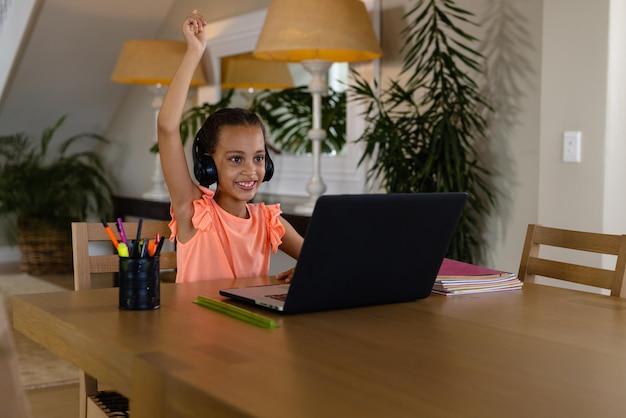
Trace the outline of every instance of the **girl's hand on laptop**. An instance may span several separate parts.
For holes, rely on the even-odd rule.
[[[279,280],[285,280],[285,282],[289,283],[291,280],[292,279],[295,268],[292,268],[284,272],[277,274],[276,277]]]

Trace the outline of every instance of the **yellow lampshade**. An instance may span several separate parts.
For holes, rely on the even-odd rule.
[[[236,88],[249,89],[280,89],[289,88],[294,86],[293,78],[286,63],[260,60],[253,57],[252,53],[246,53],[222,58],[221,63],[221,74],[222,78],[221,87],[228,89]]]
[[[129,40],[124,43],[111,77],[112,81],[121,83],[142,84],[154,85],[159,84],[170,84],[186,50],[186,44],[182,42],[165,40]],[[196,86],[206,84],[205,77],[199,65],[194,74],[191,85]]]
[[[364,4],[358,0],[272,0],[254,51],[254,58],[277,61],[298,62],[306,60],[321,60],[335,62],[355,62],[372,60],[381,56],[382,52],[373,29],[372,24]]]

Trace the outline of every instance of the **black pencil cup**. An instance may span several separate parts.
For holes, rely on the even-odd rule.
[[[147,310],[158,309],[160,306],[160,265],[159,256],[154,257],[134,258],[119,257],[119,308],[126,310]]]

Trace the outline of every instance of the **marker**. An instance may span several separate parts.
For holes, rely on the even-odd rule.
[[[152,257],[155,255],[156,247],[155,241],[149,240],[148,239],[148,243],[147,247],[149,256]]]
[[[143,220],[140,218],[138,221],[138,225],[137,229],[136,240],[138,242],[140,241],[141,237],[142,226]]]
[[[129,252],[128,248],[126,244],[122,242],[121,241],[118,245],[118,254],[120,257],[124,257],[128,258],[129,256]]]
[[[128,243],[126,235],[124,229],[122,218],[117,218],[117,223],[119,234],[120,232],[120,237],[123,243],[127,245],[128,245]]]
[[[202,306],[214,310],[243,321],[263,328],[276,328],[277,326],[276,322],[272,319],[221,301],[201,296],[198,296],[196,301],[192,302]]]
[[[160,239],[158,243],[155,251],[154,256],[158,256],[159,255],[161,250],[163,246],[164,240],[162,239]]]
[[[148,243],[145,239],[139,242],[141,242],[141,245],[140,258],[145,258],[147,253],[148,247]]]
[[[114,245],[117,250],[118,248],[118,242],[110,227],[108,225],[105,219],[101,219],[101,221],[104,227],[107,234]]]

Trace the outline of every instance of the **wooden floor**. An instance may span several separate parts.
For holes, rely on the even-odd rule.
[[[68,385],[56,386],[45,388],[29,390],[26,392],[31,408],[32,418],[69,418],[78,416],[79,408],[78,398],[79,396],[78,383]],[[0,264],[0,271],[7,274],[15,273],[19,273],[19,266],[16,262],[15,264]],[[45,275],[39,278],[45,279]]]

